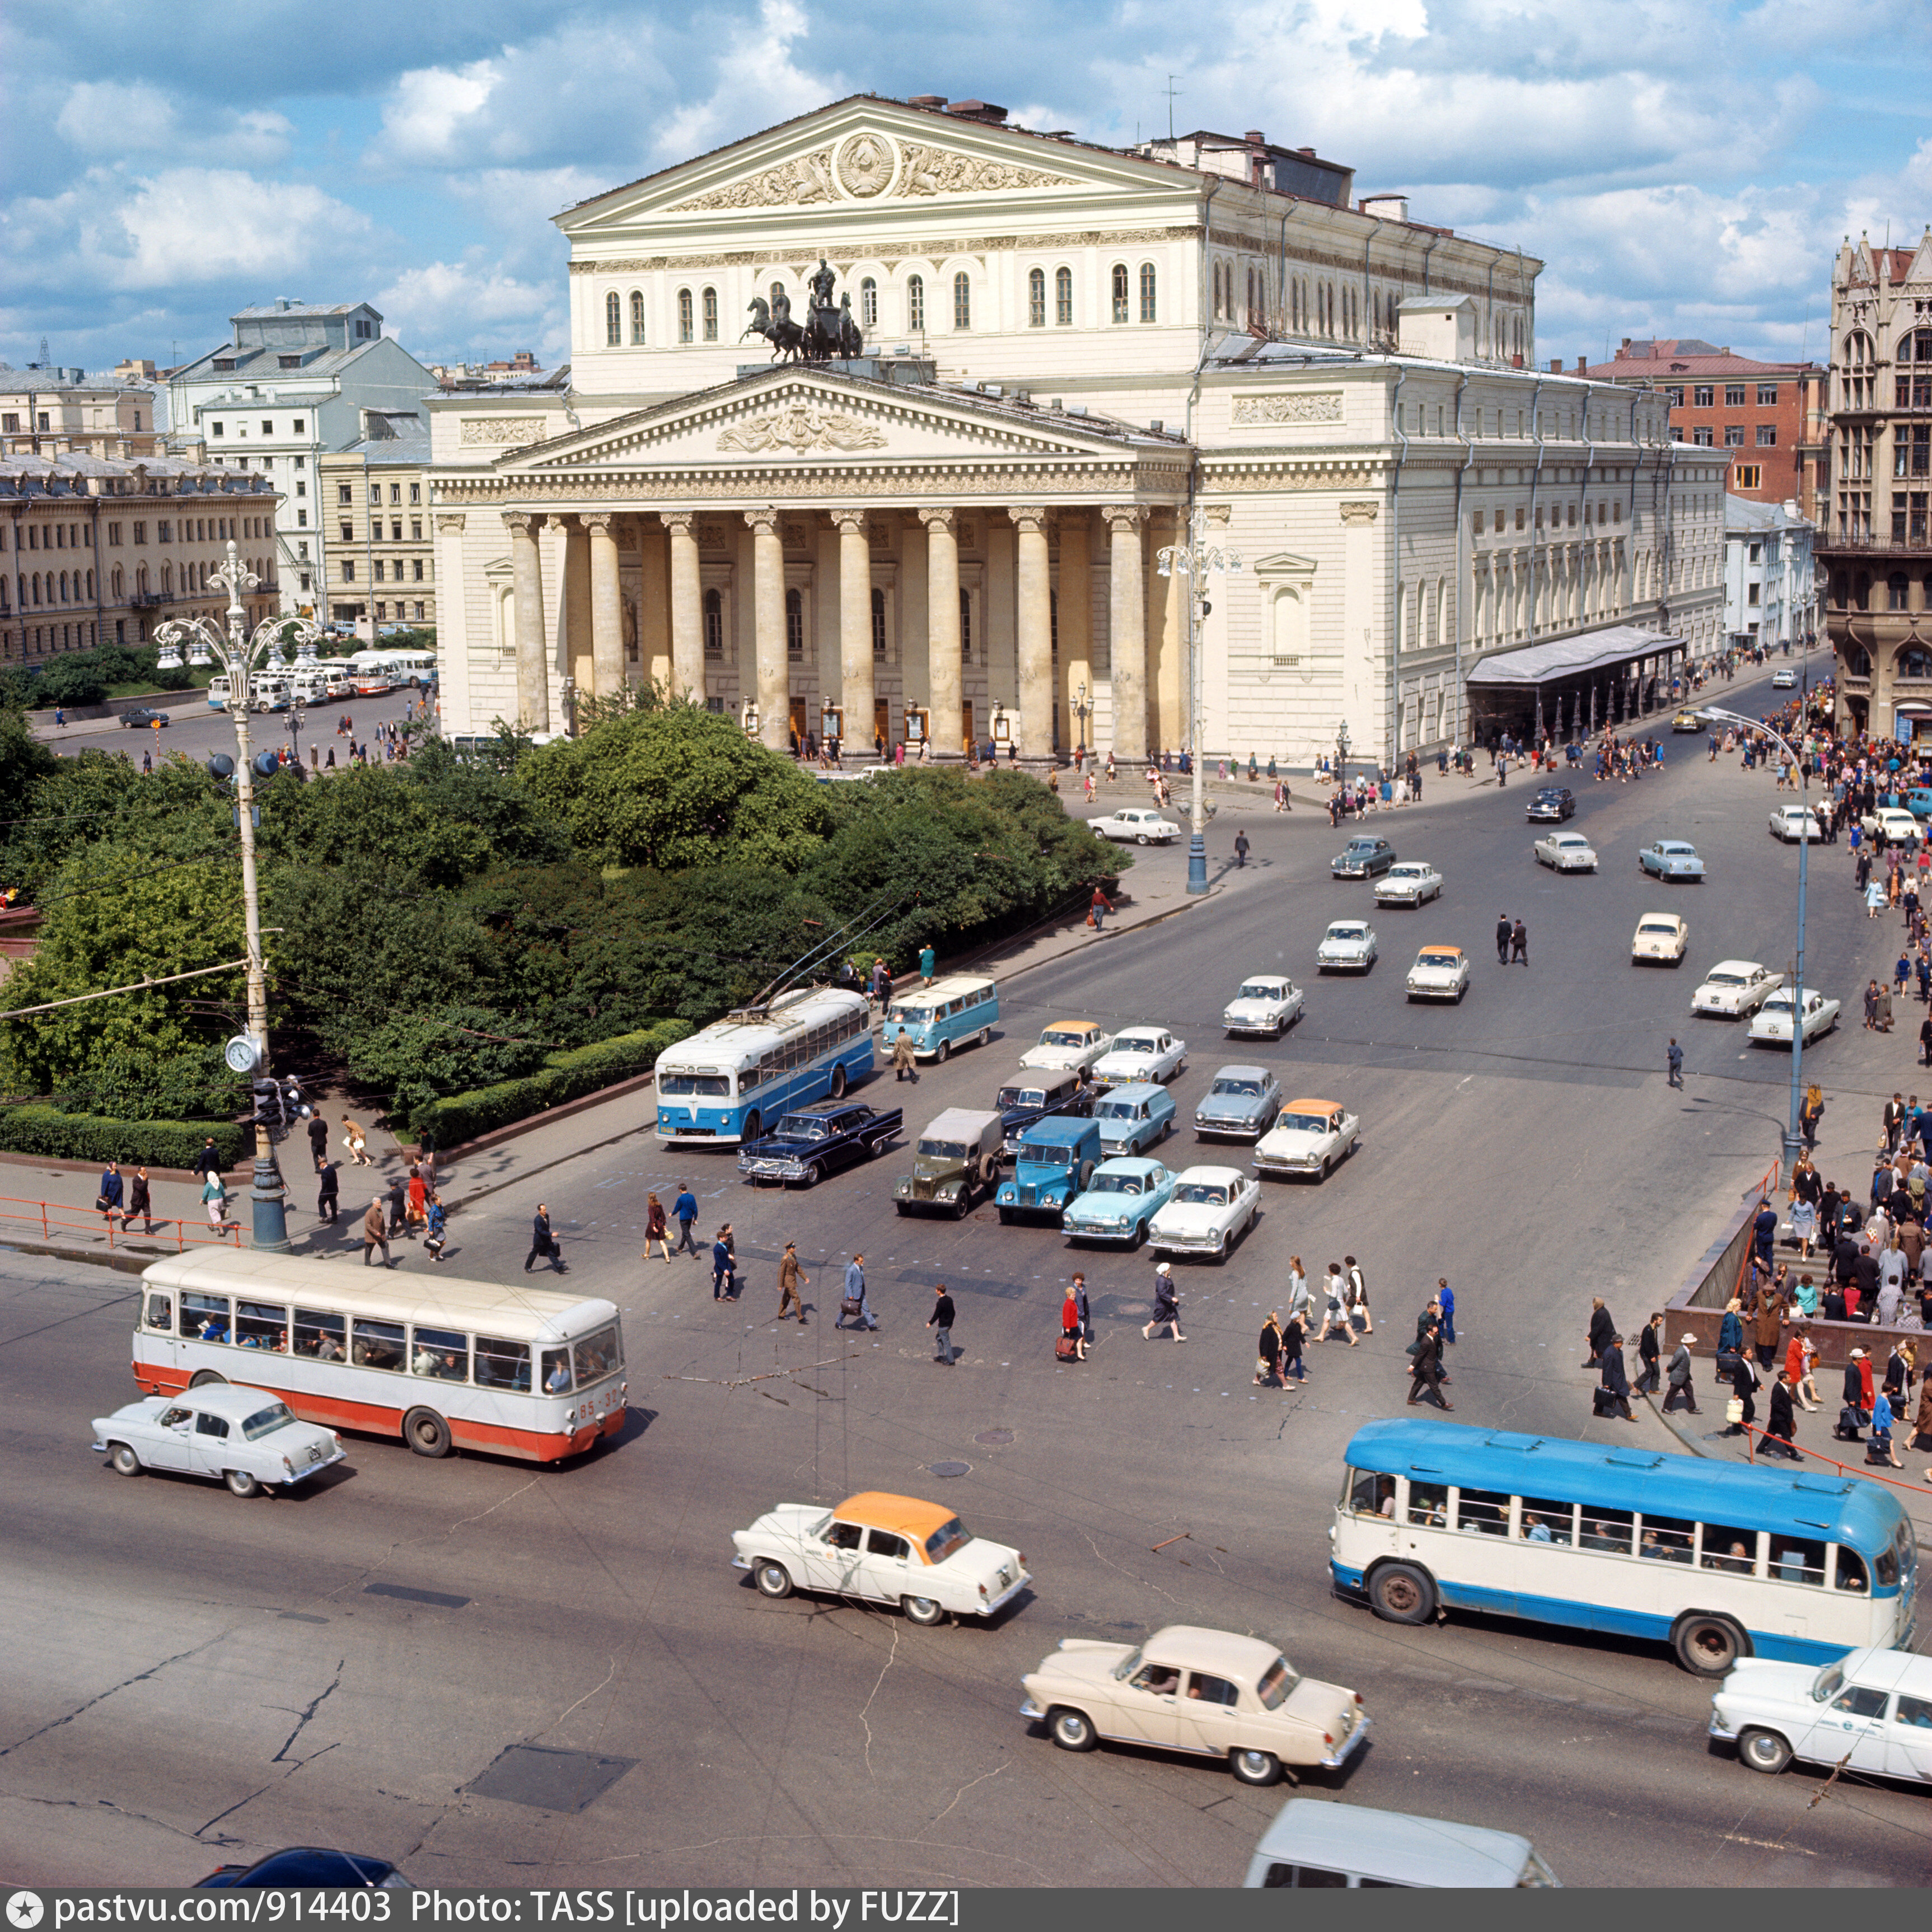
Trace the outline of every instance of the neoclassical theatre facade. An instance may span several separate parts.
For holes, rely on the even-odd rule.
[[[1359,755],[1386,758],[1457,737],[1467,725],[1467,674],[1495,652],[1633,626],[1702,656],[1721,644],[1722,460],[1670,442],[1663,398],[1533,368],[1535,261],[1412,221],[1397,197],[1354,198],[1349,171],[1300,151],[1202,134],[1122,152],[1012,128],[988,104],[859,96],[590,200],[557,218],[570,243],[571,384],[431,399],[446,729],[566,729],[577,698],[648,680],[738,717],[774,748],[830,730],[848,748],[926,738],[940,758],[988,739],[1035,761],[1085,745],[1127,758],[1181,746],[1305,766],[1346,730]],[[1191,537],[1243,564],[1202,583],[1205,610],[1190,628],[1185,580],[1160,560]]]

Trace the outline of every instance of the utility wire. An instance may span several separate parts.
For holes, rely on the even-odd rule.
[[[0,1010],[0,1022],[12,1020],[70,1006],[137,992],[225,971],[245,968],[250,962],[245,958],[161,977],[147,977],[130,984],[17,1009]]]

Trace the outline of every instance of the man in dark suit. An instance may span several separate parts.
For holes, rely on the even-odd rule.
[[[1512,925],[1508,914],[1498,915],[1496,938],[1498,963],[1508,964],[1512,931]]]
[[[1598,1363],[1600,1387],[1606,1398],[1600,1406],[1600,1412],[1607,1416],[1620,1416],[1628,1422],[1635,1422],[1629,1402],[1630,1387],[1622,1352],[1622,1337],[1612,1333],[1600,1354]]]
[[[1588,1324],[1587,1346],[1588,1358],[1581,1366],[1593,1368],[1598,1365],[1603,1350],[1616,1332],[1616,1324],[1600,1297],[1593,1298]]]
[[[1439,1321],[1432,1304],[1419,1320],[1418,1335],[1412,1358],[1412,1385],[1406,1400],[1408,1406],[1419,1405],[1421,1392],[1426,1390],[1443,1410],[1452,1412],[1454,1408],[1442,1392],[1442,1343]]]
[[[1760,1448],[1765,1453],[1780,1454],[1795,1461],[1803,1460],[1794,1447],[1795,1414],[1788,1374],[1782,1367],[1778,1371],[1770,1395],[1768,1420]]]
[[[540,1203],[533,1219],[532,1246],[524,1264],[524,1272],[530,1271],[534,1262],[541,1258],[548,1260],[554,1271],[561,1274],[567,1270],[561,1258],[560,1247],[554,1238],[546,1204]]]

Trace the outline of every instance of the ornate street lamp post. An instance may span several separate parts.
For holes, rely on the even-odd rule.
[[[265,620],[248,634],[242,596],[260,580],[239,561],[237,544],[230,541],[224,563],[211,573],[211,580],[229,590],[226,634],[204,618],[170,620],[157,628],[158,668],[182,668],[183,646],[190,664],[201,668],[218,662],[230,681],[230,710],[235,722],[238,750],[236,782],[246,934],[248,1016],[258,1076],[269,1073],[268,1025],[254,836],[254,776],[248,727],[254,676],[259,668],[284,668],[281,644],[291,634],[298,645],[298,663],[314,663],[319,629],[310,620],[277,616]],[[254,1184],[251,1190],[253,1246],[277,1252],[288,1250],[284,1191],[268,1126],[257,1118]]]
[[[1192,756],[1191,813],[1187,892],[1198,896],[1208,891],[1204,835],[1206,820],[1202,738],[1202,684],[1198,626],[1212,609],[1206,593],[1212,574],[1238,573],[1244,566],[1240,554],[1205,543],[1206,518],[1198,506],[1190,514],[1187,544],[1161,548],[1156,554],[1159,573],[1164,577],[1180,576],[1187,579],[1186,641],[1188,656],[1189,710],[1188,734]]]
[[[1094,708],[1086,702],[1088,687],[1084,681],[1078,684],[1076,696],[1072,708],[1078,728],[1078,755],[1076,763],[1084,764],[1085,753],[1084,722]]]

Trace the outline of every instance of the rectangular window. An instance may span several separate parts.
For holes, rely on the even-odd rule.
[[[386,569],[384,560],[378,558],[372,563],[372,580],[380,583],[386,580]]]
[[[1693,406],[1700,409],[1708,409],[1714,406],[1714,386],[1708,384],[1698,384],[1693,386]]]
[[[1760,466],[1739,464],[1734,471],[1733,488],[1740,490],[1755,490],[1761,487],[1762,470]]]
[[[1726,384],[1726,407],[1738,407],[1744,406],[1746,399],[1746,388],[1744,384]]]
[[[412,560],[412,581],[421,582],[424,580],[424,564],[422,560]]]
[[[424,620],[425,615],[425,602],[418,599],[414,604],[414,616],[418,621]]]
[[[391,524],[391,541],[400,542],[403,539],[403,526],[400,519],[392,519]]]
[[[272,420],[263,420],[261,423],[261,434],[272,437],[274,433]]]
[[[410,1358],[411,1371],[415,1375],[447,1382],[466,1382],[469,1376],[469,1338],[464,1334],[418,1326],[413,1329],[413,1343]]]
[[[341,576],[344,581],[351,583],[356,581],[356,563],[353,559],[343,559],[341,564]]]
[[[422,520],[418,518],[412,518],[410,522],[410,532],[411,541],[418,542],[423,541],[423,532]]]
[[[408,487],[408,500],[412,505],[418,505],[421,500],[421,484],[412,482]]]
[[[1756,386],[1756,403],[1760,407],[1770,407],[1777,406],[1778,398],[1778,385],[1760,383]]]
[[[575,1381],[580,1390],[622,1367],[622,1358],[616,1327],[612,1326],[596,1330],[574,1342],[573,1353]]]
[[[172,541],[170,520],[160,520],[157,525],[157,541],[161,543],[166,543]]]
[[[217,438],[223,437],[225,434],[225,426],[223,422],[218,421],[212,424],[212,434]]]
[[[339,505],[349,507],[352,502],[352,486],[347,484],[338,484],[338,501]]]
[[[1522,1498],[1519,1535],[1526,1542],[1574,1546],[1575,1539],[1575,1507],[1568,1501],[1538,1499],[1526,1496]]]
[[[146,526],[144,521],[136,520],[133,526],[133,542],[136,545],[143,545],[146,542]]]
[[[1633,1517],[1630,1511],[1600,1508],[1586,1504],[1582,1509],[1580,1548],[1600,1553],[1630,1555],[1633,1548]]]
[[[380,506],[382,501],[381,487],[380,483],[371,483],[368,489],[368,500],[371,505]],[[380,527],[376,532],[380,536]]]
[[[1640,1557],[1688,1564],[1690,1562],[1695,1526],[1689,1521],[1646,1514],[1642,1519],[1638,1553]]]
[[[242,1300],[236,1306],[236,1338],[240,1346],[277,1352],[286,1352],[289,1336],[289,1312],[286,1306]]]
[[[1672,385],[1666,388],[1666,398],[1669,407],[1674,410],[1682,408],[1684,403],[1684,391],[1682,385]]]
[[[1507,1533],[1510,1498],[1507,1493],[1462,1489],[1458,1491],[1456,1508],[1456,1526],[1458,1530],[1499,1536]]]
[[[228,1297],[184,1292],[182,1297],[183,1334],[208,1341],[225,1342],[230,1341],[230,1306]]]
[[[340,540],[346,544],[355,541],[353,524],[345,520],[340,525]]]
[[[307,528],[308,525],[308,512],[305,508],[298,508],[296,514],[296,522],[298,528]]]
[[[406,1364],[406,1330],[401,1324],[363,1318],[353,1318],[351,1360],[356,1366],[400,1373]]]
[[[1744,446],[1744,426],[1741,424],[1728,424],[1724,427],[1724,446],[1727,448],[1737,448]]]
[[[1707,448],[1713,446],[1714,436],[1711,428],[1706,426],[1696,428],[1693,430],[1692,440],[1694,446]]]
[[[1755,446],[1760,448],[1775,447],[1777,438],[1775,425],[1758,424],[1755,431]]]
[[[1707,1523],[1700,1526],[1698,1564],[1702,1568],[1738,1574],[1755,1574],[1759,1536],[1755,1530]]]

